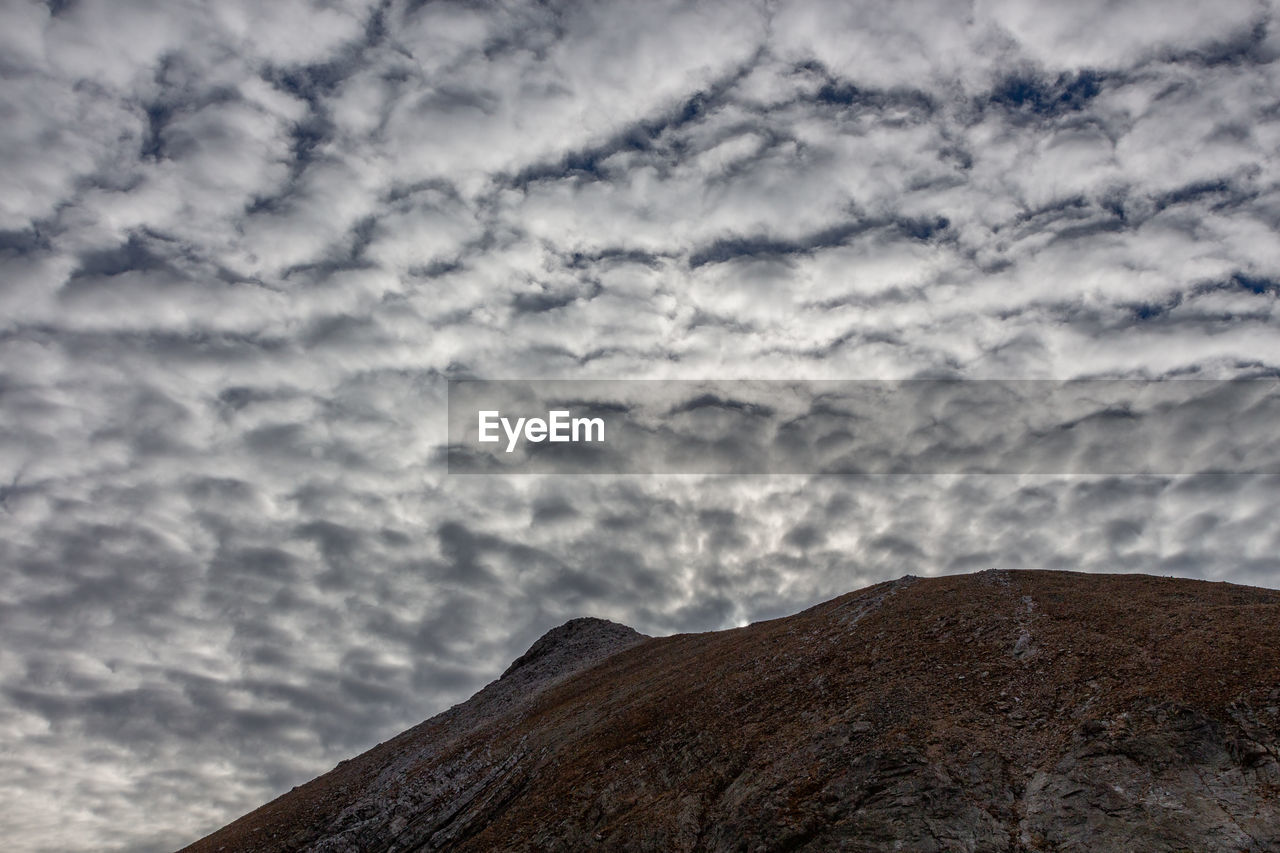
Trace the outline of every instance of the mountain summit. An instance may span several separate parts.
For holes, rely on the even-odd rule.
[[[1280,841],[1280,592],[1216,583],[1127,575],[989,571],[972,575],[902,579],[854,592],[792,616],[729,631],[650,638],[605,620],[576,619],[545,634],[497,680],[468,700],[290,792],[189,847],[187,851],[692,850],[1005,851],[1278,851]]]
[[[545,633],[522,655],[511,664],[500,678],[505,679],[517,674],[543,681],[565,673],[568,668],[581,668],[646,637],[624,625],[597,618],[585,617],[571,620]]]

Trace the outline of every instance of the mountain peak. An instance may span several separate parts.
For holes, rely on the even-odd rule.
[[[593,660],[644,639],[644,635],[625,625],[594,617],[575,618],[547,631],[504,671],[501,678],[505,679],[518,671],[536,669],[541,673],[547,670],[555,670],[586,660]]]

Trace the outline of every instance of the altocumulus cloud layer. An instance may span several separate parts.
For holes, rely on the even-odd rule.
[[[1279,369],[1280,25],[1274,4],[1253,2],[1003,3],[438,3],[5,1],[0,17],[0,802],[10,851],[172,849],[474,691],[550,625],[579,614],[608,616],[650,633],[721,628],[775,615],[885,577],[1013,566],[1152,572],[1277,585],[1278,481],[1269,477],[906,477],[874,482],[799,478],[446,478],[441,462],[446,378],[1268,377]]]

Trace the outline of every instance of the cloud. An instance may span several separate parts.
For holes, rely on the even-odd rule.
[[[1084,4],[1031,12],[1022,4],[759,3],[129,2],[15,0],[0,16],[0,565],[0,797],[10,850],[170,850],[475,691],[553,624],[590,613],[654,634],[720,628],[790,612],[828,596],[893,576],[1012,566],[1151,572],[1276,585],[1275,477],[724,478],[450,477],[444,471],[447,378],[851,379],[1275,376],[1278,364],[1277,39],[1273,4]]]

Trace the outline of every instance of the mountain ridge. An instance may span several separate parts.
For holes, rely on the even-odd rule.
[[[477,696],[363,754],[184,849],[370,851],[524,849],[727,850],[745,849],[888,850],[901,841],[918,850],[1086,850],[1116,844],[1129,849],[1280,850],[1280,591],[1133,575],[991,571],[935,578],[902,578],[843,595],[791,616],[726,631],[650,638],[605,620],[573,620],[549,631]]]

